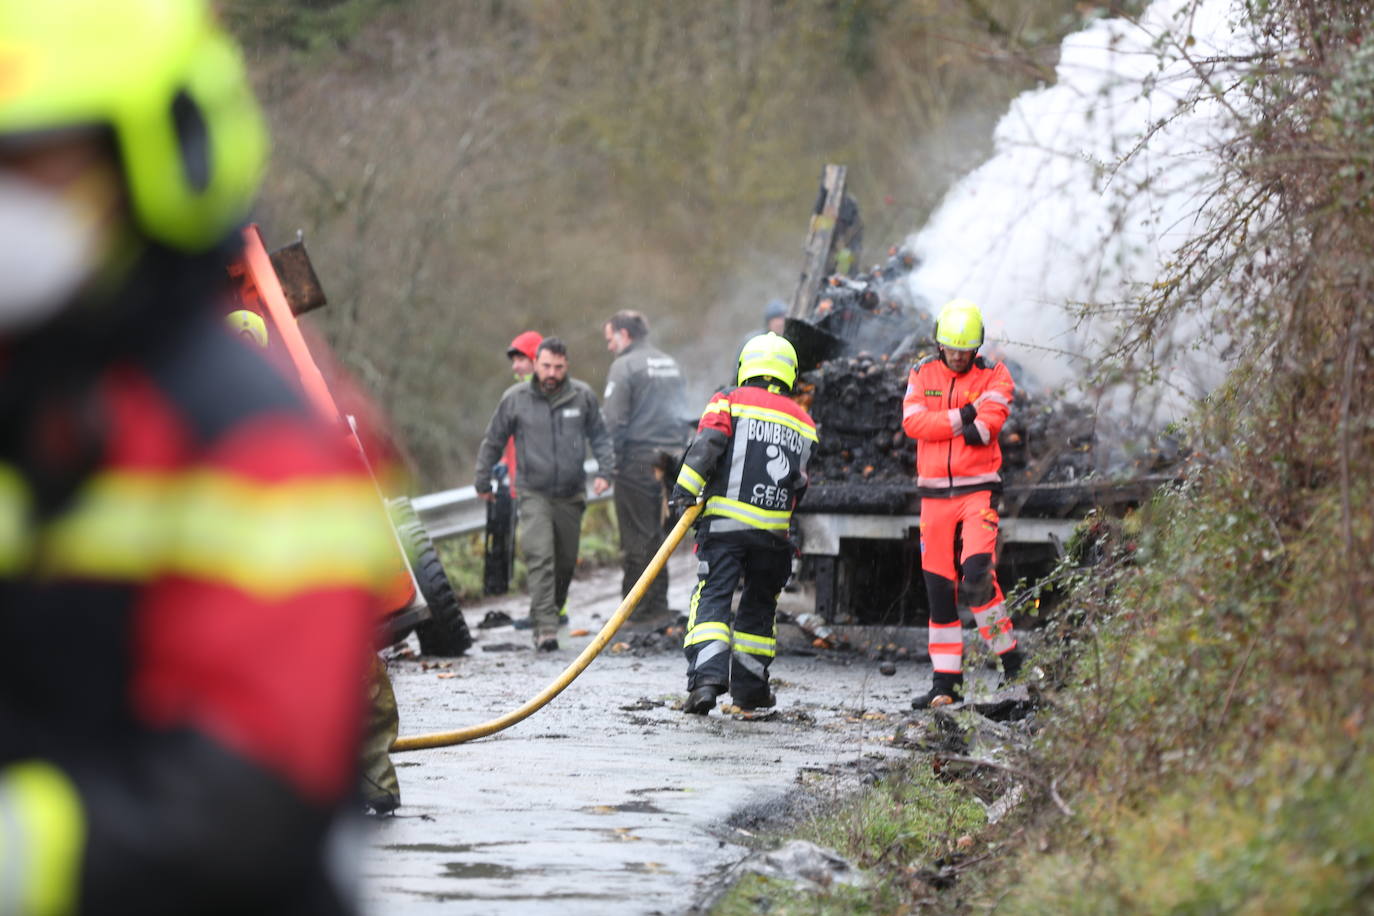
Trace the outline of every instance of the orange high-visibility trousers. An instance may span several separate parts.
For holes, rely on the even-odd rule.
[[[949,498],[925,498],[921,500],[920,531],[921,561],[930,607],[928,643],[932,666],[936,673],[962,674],[963,639],[956,605],[962,604],[970,608],[980,635],[999,657],[1017,646],[996,573],[996,543],[1000,518],[991,504],[991,492],[979,491]]]

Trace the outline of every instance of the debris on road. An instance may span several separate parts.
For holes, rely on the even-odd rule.
[[[486,611],[485,617],[477,624],[477,629],[491,629],[503,626],[511,626],[513,623],[513,619],[507,612],[497,609]]]
[[[805,884],[817,889],[827,889],[839,884],[860,887],[868,886],[870,879],[865,872],[846,860],[837,851],[802,840],[794,840],[777,849],[754,853],[736,866],[728,877],[731,882],[746,874],[756,874],[773,879]]]

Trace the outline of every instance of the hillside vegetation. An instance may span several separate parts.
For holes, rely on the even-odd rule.
[[[1160,495],[1142,516],[1098,545],[1102,561],[1071,601],[1056,721],[1044,738],[1044,766],[1078,809],[1071,820],[1049,816],[1017,865],[1018,879],[998,882],[999,912],[1346,913],[1374,908],[1374,761],[1370,749],[1374,694],[1373,453],[1374,432],[1374,42],[1369,41],[1374,3],[1276,0],[1237,5],[1238,32],[1250,36],[1255,50],[1241,59],[1196,62],[1213,77],[1199,97],[1220,97],[1234,118],[1235,138],[1222,151],[1204,231],[1138,305],[1120,356],[1130,364],[1150,336],[1191,315],[1235,336],[1237,358],[1226,384],[1199,408],[1189,428],[1197,454],[1186,480]],[[1186,44],[1186,24],[1170,40]]]
[[[514,334],[532,326],[570,341],[574,373],[599,388],[608,364],[600,323],[617,308],[640,307],[654,323],[656,338],[688,366],[696,395],[703,398],[726,376],[738,337],[755,324],[768,298],[790,296],[821,168],[828,161],[845,163],[864,211],[869,263],[919,225],[953,179],[983,158],[994,122],[1014,94],[1050,76],[1059,39],[1101,8],[1073,0],[848,0],[652,2],[512,0],[317,0],[293,5],[261,0],[226,0],[225,19],[248,42],[254,74],[272,122],[277,147],[260,214],[270,245],[283,244],[302,228],[333,305],[315,319],[346,363],[387,409],[415,457],[422,491],[469,482],[478,439],[509,376],[502,353]]]

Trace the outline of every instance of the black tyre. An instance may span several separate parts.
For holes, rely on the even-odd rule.
[[[431,618],[415,626],[422,654],[438,656],[461,656],[471,647],[473,640],[457,599],[433,543],[408,500],[398,499],[391,502],[392,517],[412,568],[421,595],[429,607]]]

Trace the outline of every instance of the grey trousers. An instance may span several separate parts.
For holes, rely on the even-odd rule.
[[[519,497],[520,542],[527,569],[527,581],[530,597],[530,613],[536,635],[555,633],[559,626],[559,611],[566,601],[578,554],[581,522],[585,507],[585,497],[581,494],[569,497],[553,497],[520,489]]]
[[[655,476],[654,465],[659,449],[637,449],[628,452],[621,461],[615,480],[614,501],[622,555],[622,597],[628,595],[664,540],[665,493],[662,481]],[[635,613],[636,618],[648,619],[667,614],[668,570],[665,566],[643,597]]]

